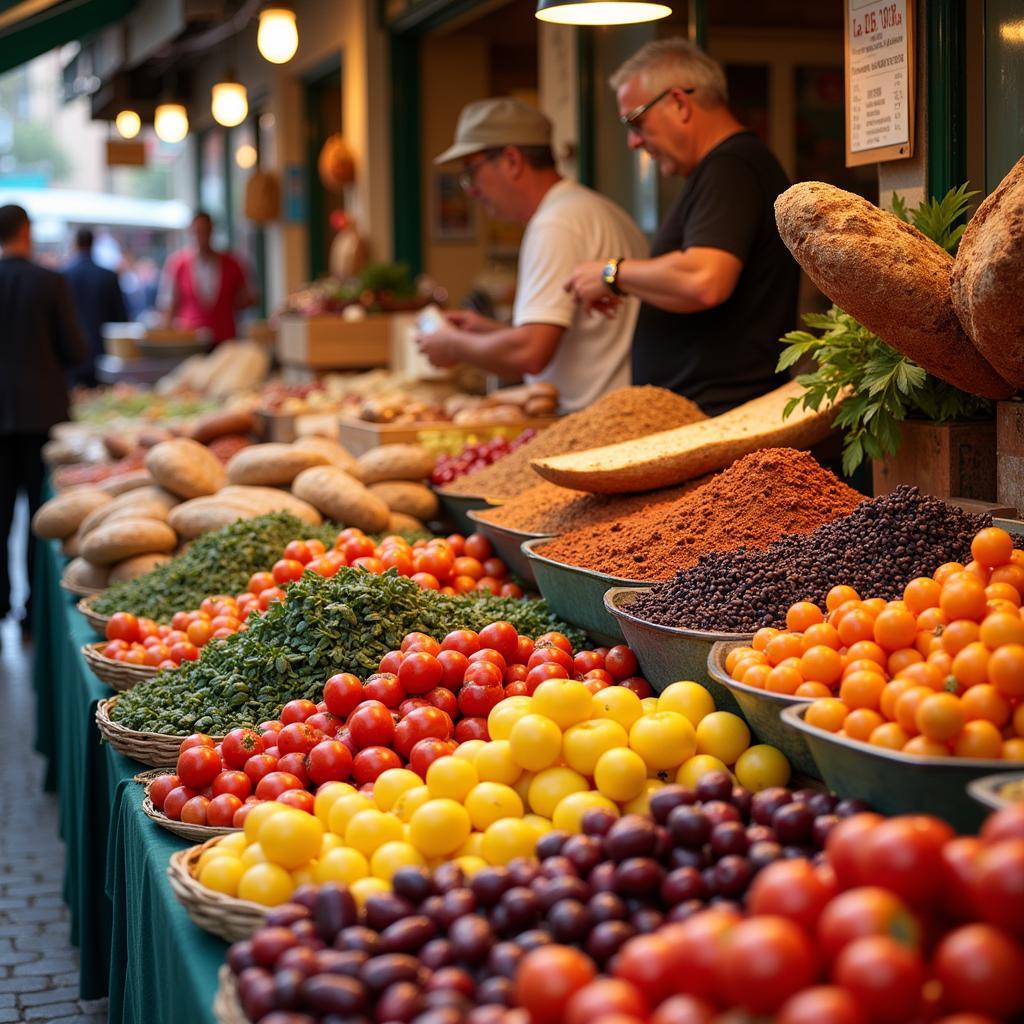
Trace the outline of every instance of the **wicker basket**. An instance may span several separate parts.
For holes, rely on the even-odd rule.
[[[202,844],[177,852],[171,856],[167,871],[172,891],[197,926],[229,942],[234,942],[247,938],[265,924],[268,908],[260,904],[225,895],[201,885],[193,874],[195,866],[204,851],[220,839],[214,838]]]
[[[97,702],[96,722],[101,735],[116,750],[125,756],[152,767],[170,767],[176,764],[180,745],[185,736],[160,734],[130,730],[113,721],[110,715],[119,698],[116,696]],[[221,738],[215,738],[218,743]]]
[[[152,678],[161,670],[152,666],[143,666],[124,663],[108,657],[101,652],[108,641],[102,641],[82,646],[81,651],[88,666],[97,677],[118,692],[128,691],[137,684]]]
[[[77,610],[84,616],[91,627],[98,636],[106,636],[106,627],[111,617],[94,612],[91,608],[91,602],[97,594],[93,597],[83,598],[76,605]]]
[[[143,813],[157,824],[182,838],[199,843],[241,830],[229,827],[203,826],[174,820],[155,808],[149,794],[150,783],[160,776],[169,773],[166,768],[158,768],[134,775],[134,781],[146,787],[146,794],[142,806]]]
[[[82,599],[87,599],[98,595],[103,592],[103,588],[97,588],[87,587],[76,583],[69,579],[66,570],[62,575],[59,583],[62,589],[69,593]]]
[[[220,968],[218,974],[218,988],[215,994],[213,1006],[214,1014],[217,1024],[250,1024],[249,1018],[245,1014],[240,1004],[234,974],[225,963]]]

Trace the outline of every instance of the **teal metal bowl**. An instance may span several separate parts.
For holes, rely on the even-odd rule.
[[[484,535],[490,541],[496,552],[512,573],[532,585],[537,586],[532,564],[521,549],[523,543],[531,540],[550,539],[550,535],[517,530],[491,523],[479,517],[479,510],[469,510],[466,517],[471,521],[474,530]]]
[[[725,668],[726,657],[731,650],[745,644],[735,641],[714,643],[708,655],[707,671],[710,678],[728,690],[733,696],[756,739],[775,747],[784,753],[795,771],[803,775],[817,778],[819,773],[804,736],[782,722],[780,714],[783,709],[792,706],[809,704],[813,699],[774,693],[745,684],[732,678]]]
[[[606,608],[604,597],[609,588],[644,588],[647,583],[624,579],[566,564],[545,557],[534,549],[544,543],[550,538],[540,538],[522,543],[521,551],[532,567],[538,589],[556,614],[566,621],[583,629],[593,638],[602,644],[613,645],[623,643],[624,636],[614,615]]]
[[[729,641],[750,644],[754,634],[730,634],[681,629],[654,624],[631,615],[628,607],[642,593],[650,592],[650,587],[635,589],[617,587],[607,591],[604,597],[605,607],[617,622],[626,641],[637,657],[645,677],[658,692],[674,682],[682,680],[693,680],[705,686],[712,695],[717,709],[743,713],[731,690],[708,675],[708,659],[714,643]]]
[[[1000,810],[1018,803],[1024,803],[1024,792],[1018,797],[1011,797],[1003,795],[1003,789],[1010,783],[1024,783],[1024,771],[1005,771],[975,779],[969,783],[967,789],[970,796],[985,807],[994,810]]]
[[[967,792],[971,782],[1006,768],[1007,762],[993,759],[939,758],[912,755],[889,750],[839,736],[808,724],[804,719],[807,707],[794,705],[781,711],[782,722],[803,734],[823,781],[842,798],[862,798],[875,810],[886,815],[925,813],[944,819],[960,832],[975,833],[988,812]]]
[[[492,503],[482,496],[455,494],[449,491],[435,488],[435,492],[446,514],[454,523],[458,532],[468,535],[475,531],[476,525],[467,517],[470,511],[492,507]]]

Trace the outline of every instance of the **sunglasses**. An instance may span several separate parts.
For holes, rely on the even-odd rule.
[[[684,87],[670,86],[647,102],[637,107],[619,118],[620,122],[625,128],[639,134],[643,132],[643,118],[651,108],[677,88],[685,94],[689,95],[695,92],[696,87]]]
[[[458,180],[462,190],[468,192],[474,187],[476,174],[487,163],[492,161],[501,155],[503,151],[502,149],[497,149],[486,152],[482,159],[465,168],[459,175]]]

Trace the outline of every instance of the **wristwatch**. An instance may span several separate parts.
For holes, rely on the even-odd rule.
[[[618,285],[617,280],[620,266],[623,261],[623,257],[608,259],[603,266],[601,276],[603,282],[615,296],[621,296],[625,294]]]

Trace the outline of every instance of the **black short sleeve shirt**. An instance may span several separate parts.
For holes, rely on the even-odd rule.
[[[751,132],[743,131],[724,140],[701,161],[670,209],[652,244],[651,257],[694,247],[718,248],[736,256],[744,265],[731,298],[713,309],[687,314],[670,312],[642,303],[631,349],[634,384],[656,384],[689,397],[713,416],[776,388],[786,378],[776,375],[775,368],[781,349],[779,339],[795,326],[799,269],[778,235],[774,217],[774,199],[790,185],[784,171],[770,150]]]

